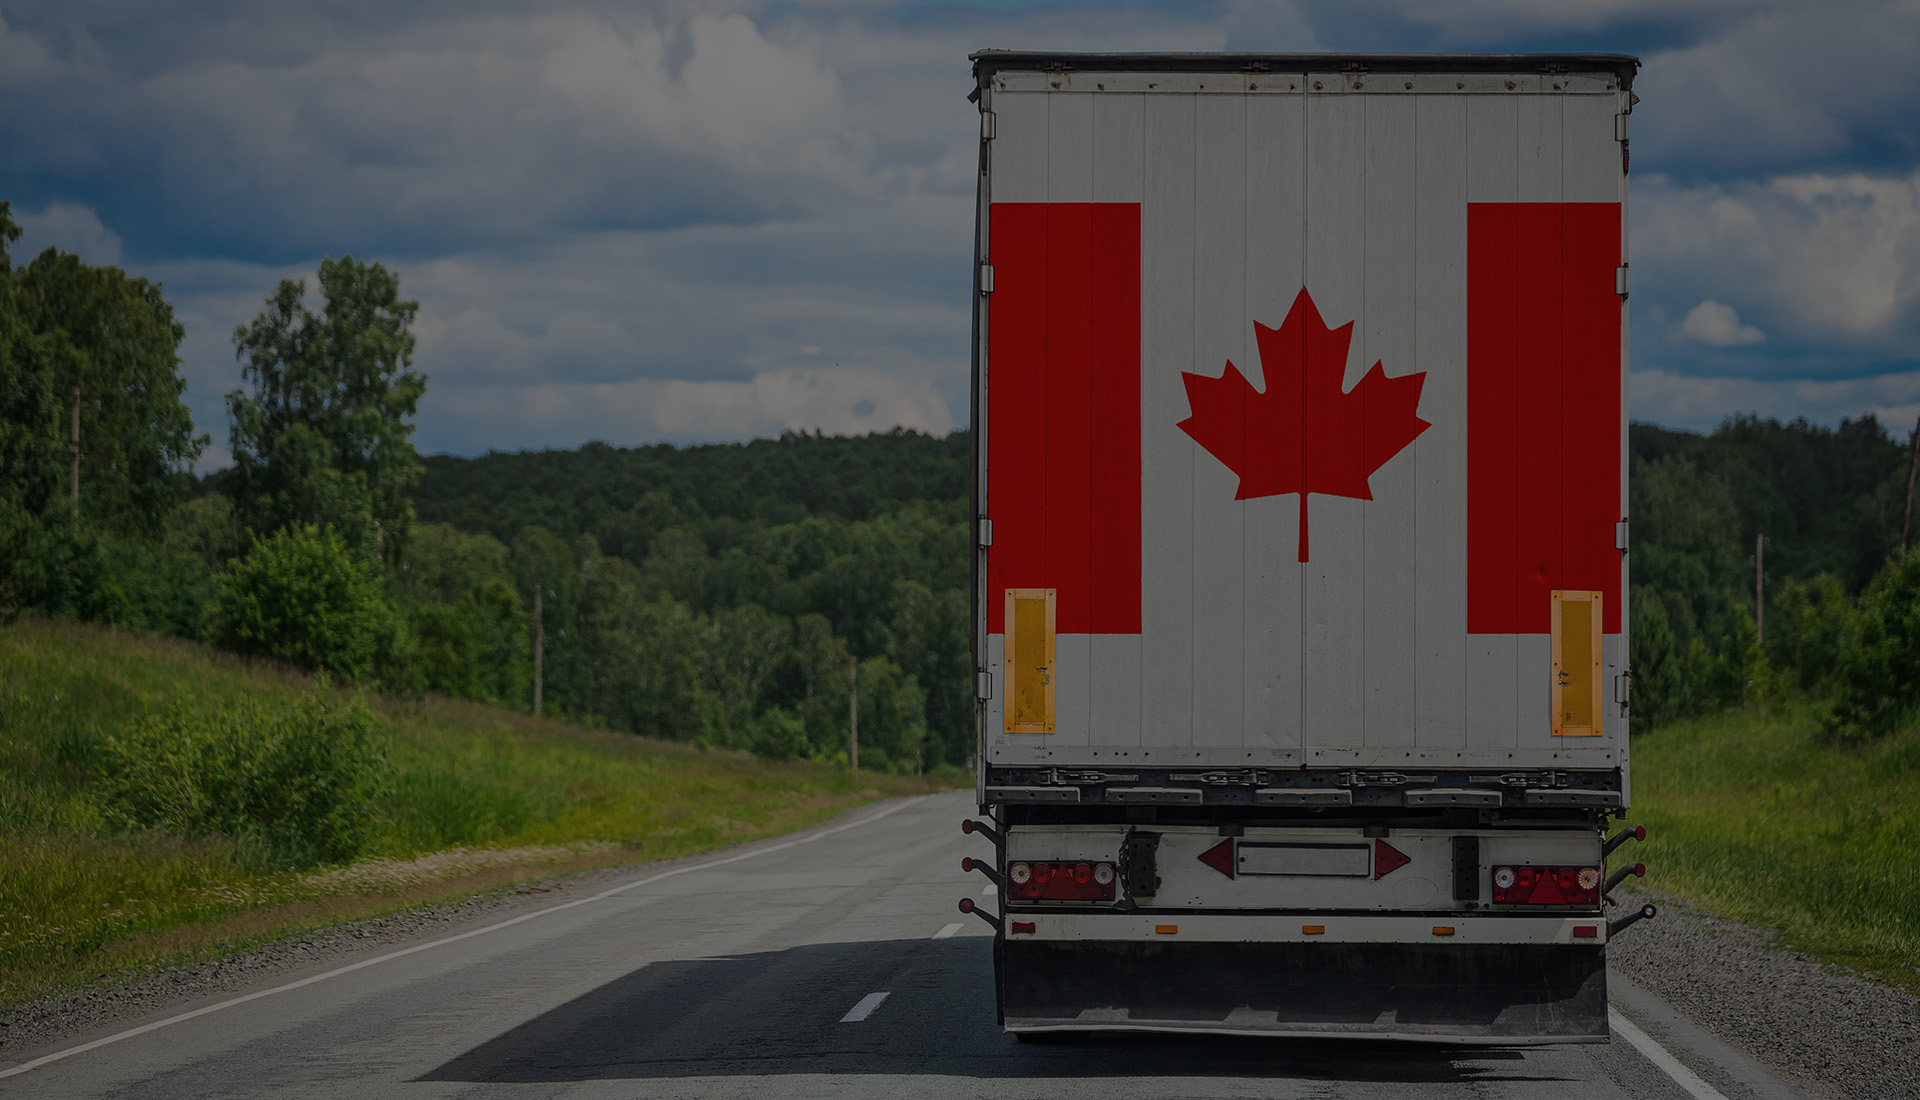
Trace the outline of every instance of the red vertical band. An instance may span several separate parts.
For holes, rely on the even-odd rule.
[[[1056,587],[1056,629],[1061,633],[1138,633],[1140,629],[1140,214],[1138,204],[996,203],[991,208],[989,255],[995,282],[989,301],[988,378],[988,514],[994,525],[987,577],[990,632],[1004,633],[1002,590],[1009,587]]]
[[[1620,302],[1614,287],[1619,257],[1620,209],[1616,203],[1478,203],[1469,205],[1468,306],[1468,627],[1470,633],[1547,633],[1552,589],[1590,589],[1605,592],[1603,631],[1618,634],[1621,573],[1613,528],[1620,516]]]

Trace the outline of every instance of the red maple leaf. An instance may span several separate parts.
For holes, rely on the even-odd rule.
[[[1192,414],[1177,425],[1197,443],[1241,477],[1236,500],[1300,493],[1299,561],[1308,561],[1307,496],[1311,493],[1372,500],[1368,477],[1431,425],[1416,415],[1425,372],[1388,378],[1378,360],[1350,392],[1341,391],[1353,322],[1330,331],[1304,287],[1278,330],[1254,323],[1267,389],[1256,392],[1230,360],[1219,379],[1182,372]]]

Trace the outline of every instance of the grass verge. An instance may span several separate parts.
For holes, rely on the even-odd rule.
[[[1648,864],[1648,885],[1677,894],[1725,916],[1779,930],[1787,943],[1818,958],[1875,975],[1909,991],[1920,994],[1920,730],[1907,730],[1860,747],[1843,746],[1822,738],[1811,710],[1787,708],[1689,720],[1634,737],[1632,821],[1647,825],[1650,836],[1639,858]]]
[[[802,828],[863,802],[948,788],[954,781],[878,774],[807,762],[781,762],[575,726],[452,699],[370,699],[386,730],[394,783],[383,801],[368,857],[346,867],[292,872],[266,867],[230,838],[116,831],[102,815],[99,780],[103,739],[176,701],[208,706],[251,698],[290,700],[314,690],[310,678],[285,668],[234,658],[191,643],[78,624],[25,620],[0,628],[0,1007],[132,969],[174,964],[317,927],[559,873],[683,855]]]

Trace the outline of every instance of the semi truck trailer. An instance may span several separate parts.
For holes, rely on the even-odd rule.
[[[1626,404],[1627,188],[1635,58],[1616,55],[1445,56],[987,52],[972,55],[980,130],[973,324],[973,642],[979,734],[978,814],[962,826],[983,845],[963,866],[995,886],[959,903],[992,925],[999,1022],[1025,1039],[1072,1031],[1145,1030],[1515,1044],[1606,1040],[1608,939],[1653,910],[1611,907],[1609,893],[1626,874],[1630,797]]]

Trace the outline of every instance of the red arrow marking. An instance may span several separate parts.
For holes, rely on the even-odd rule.
[[[1198,856],[1200,861],[1231,879],[1236,878],[1235,854],[1234,839],[1228,838]]]
[[[1409,863],[1410,858],[1390,845],[1384,839],[1376,839],[1375,866],[1374,876],[1376,880]]]

